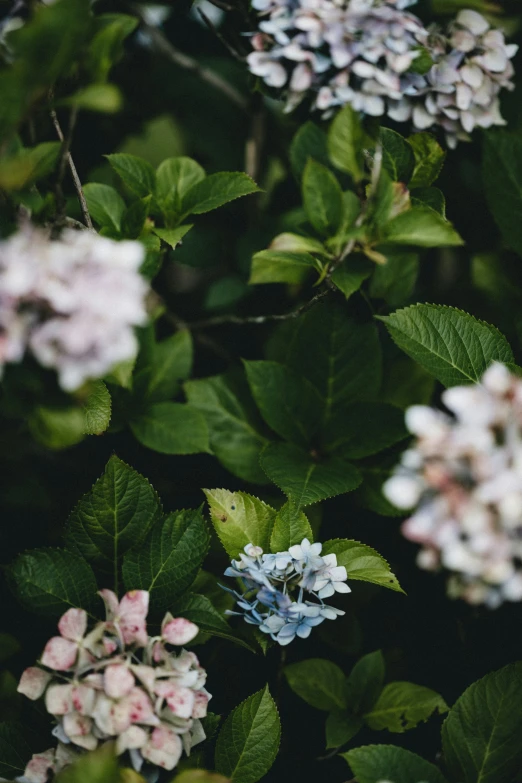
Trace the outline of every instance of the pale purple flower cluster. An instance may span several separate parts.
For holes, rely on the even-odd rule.
[[[443,567],[452,573],[447,590],[452,597],[460,597],[473,604],[484,604],[494,609],[505,601],[522,601],[522,381],[501,364],[495,363],[485,372],[480,384],[449,388],[442,395],[443,403],[453,416],[426,406],[414,406],[407,410],[406,425],[416,437],[416,443],[403,454],[400,466],[384,486],[384,494],[396,507],[408,509],[416,507],[415,513],[403,524],[403,533],[409,539],[423,545],[417,560],[421,568],[433,570]]]
[[[323,603],[323,599],[333,596],[335,592],[345,593],[352,592],[346,583],[347,575],[345,566],[338,566],[335,553],[321,556],[322,545],[318,543],[312,544],[305,538],[300,544],[292,546],[286,551],[273,554],[263,554],[262,548],[250,544],[245,547],[238,560],[234,560],[224,575],[240,578],[245,588],[244,593],[224,588],[235,596],[240,611],[228,613],[243,616],[247,623],[255,625],[282,646],[287,645],[297,637],[306,638],[310,635],[312,628],[320,624],[326,619],[333,619],[346,613]],[[314,597],[315,601],[305,600],[305,594]]]
[[[349,103],[355,110],[371,116],[387,116],[396,121],[411,120],[417,130],[440,126],[445,130],[450,146],[455,146],[458,139],[468,139],[473,128],[504,124],[499,111],[498,94],[502,88],[512,89],[513,68],[510,61],[517,49],[516,45],[507,45],[501,31],[491,29],[486,19],[476,11],[462,10],[445,34],[425,29],[420,19],[406,10],[411,0],[252,0],[260,14],[259,31],[251,38],[254,50],[248,57],[249,68],[270,86],[286,90],[286,110],[291,110],[308,95],[312,95],[312,107],[330,115],[335,108]],[[418,58],[427,63],[427,68],[418,65]]]
[[[190,621],[167,614],[164,618],[159,636],[149,638],[146,627],[149,593],[138,590],[127,593],[120,602],[111,590],[101,590],[100,594],[106,606],[107,618],[88,632],[86,611],[79,609],[69,609],[58,623],[59,634],[47,643],[38,666],[29,668],[23,674],[17,690],[33,700],[44,697],[46,709],[57,720],[53,735],[58,739],[58,747],[33,756],[20,783],[46,783],[51,773],[55,773],[68,764],[81,752],[93,750],[105,742],[114,741],[117,755],[128,751],[133,767],[139,772],[144,763],[171,771],[176,766],[184,750],[188,755],[193,746],[206,738],[200,719],[206,716],[210,694],[205,690],[206,672],[200,666],[195,654],[184,649],[176,655],[169,646],[181,646],[191,641],[198,633],[198,627]]]
[[[64,230],[59,239],[51,240],[48,232],[27,223],[7,239],[0,242],[0,372],[6,363],[20,362],[26,352],[31,353],[41,365],[57,370],[60,384],[65,391],[75,390],[88,379],[102,377],[117,364],[133,357],[138,349],[133,327],[146,322],[145,298],[149,287],[138,271],[145,256],[142,243],[131,241],[116,242],[90,231]]]

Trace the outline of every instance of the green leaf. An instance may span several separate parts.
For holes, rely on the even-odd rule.
[[[404,303],[412,293],[417,279],[419,268],[419,261],[418,254],[414,252],[409,252],[392,247],[378,247],[379,252],[383,252],[386,258],[386,263],[379,265],[374,265],[375,270],[369,285],[369,291],[370,297],[383,299],[391,307],[395,307]]]
[[[175,776],[175,783],[230,783],[230,779],[226,778],[219,774],[200,769],[187,769]]]
[[[280,283],[298,284],[304,282],[309,276],[312,270],[320,271],[321,267],[320,262],[308,253],[283,251],[263,250],[253,255],[250,275],[249,284]]]
[[[276,705],[267,686],[237,706],[226,720],[218,736],[216,745],[215,764],[217,771],[231,778],[234,783],[255,783],[265,776],[272,765],[278,753],[281,733],[280,719]]]
[[[16,638],[10,634],[0,632],[0,664],[7,660],[20,651],[21,648],[20,644]]]
[[[519,708],[522,697],[522,662],[517,662],[487,675],[470,686],[457,701],[443,724],[442,733],[443,754],[451,776],[466,783],[511,783],[519,773],[522,765],[522,715]]]
[[[134,31],[138,23],[137,17],[125,14],[113,13],[107,13],[97,17],[95,21],[99,29],[90,43],[87,54],[86,65],[95,80],[99,82],[105,80],[114,63],[123,55],[123,45],[125,38]]]
[[[522,140],[515,134],[507,132],[490,132],[485,132],[483,155],[483,178],[485,194],[489,207],[506,243],[522,256]]]
[[[27,732],[27,727],[12,721],[0,723],[0,775],[9,780],[13,780],[15,776],[22,775],[25,769],[27,763],[31,757],[31,748],[26,738]]]
[[[150,595],[151,608],[159,613],[168,610],[172,602],[180,597],[195,581],[209,546],[210,538],[207,526],[199,510],[185,510],[169,514],[164,520],[158,520],[145,540],[126,554],[123,563],[123,578],[127,590],[140,589],[148,591]]]
[[[97,587],[94,574],[88,563],[78,554],[62,549],[43,548],[20,554],[8,569],[9,580],[14,584],[14,590],[18,600],[28,610],[50,617],[56,618],[72,607],[77,607],[87,609],[91,607],[96,596]]]
[[[146,197],[154,192],[155,184],[155,173],[153,168],[148,162],[141,158],[130,154],[116,153],[105,156],[113,168],[128,188],[134,193],[141,198]]]
[[[166,454],[191,454],[209,451],[208,430],[205,419],[197,410],[185,404],[170,402],[159,402],[151,405],[142,413],[130,421],[130,427],[134,435],[140,443],[154,451]]]
[[[136,373],[133,384],[133,390],[134,394],[150,403],[162,402],[172,399],[180,389],[180,382],[189,377],[192,370],[193,356],[193,343],[191,334],[189,330],[180,330],[173,335],[158,343],[153,343],[144,365]]]
[[[329,162],[327,147],[327,139],[326,135],[317,125],[309,121],[299,128],[292,141],[289,153],[292,170],[295,177],[300,183],[307,161],[311,158],[320,163],[328,166]]]
[[[385,225],[382,230],[383,240],[388,243],[410,245],[423,247],[460,246],[465,243],[450,223],[429,207],[415,206],[410,209],[399,214]]]
[[[328,715],[325,726],[326,738],[326,745],[327,749],[334,748],[339,748],[347,743],[356,735],[363,726],[363,721],[359,716],[353,715],[347,712],[338,710],[339,711],[333,711]]]
[[[353,255],[344,260],[340,266],[336,267],[331,276],[331,280],[348,299],[354,293],[360,289],[363,283],[372,273],[377,266],[362,255]]]
[[[360,459],[377,453],[409,436],[404,424],[404,416],[403,411],[396,407],[383,403],[374,403],[356,402],[339,409],[326,426],[322,434],[322,441],[326,450],[330,453],[343,459]]]
[[[237,377],[229,374],[186,382],[184,387],[190,406],[199,411],[204,416],[208,426],[210,447],[212,452],[228,470],[243,480],[261,484],[267,483],[267,479],[259,464],[259,454],[268,441],[261,433],[261,424],[247,384],[243,376]]]
[[[173,229],[168,229],[154,228],[153,231],[157,236],[165,242],[174,250],[181,242],[183,238],[194,225],[190,224],[188,225],[183,225]]]
[[[99,183],[87,183],[83,189],[89,211],[93,219],[101,226],[119,233],[121,229],[121,223],[125,208],[125,203],[115,189],[107,185]]]
[[[99,435],[106,431],[109,425],[111,417],[111,397],[106,385],[101,381],[96,381],[91,384],[87,398],[83,405],[84,427],[84,432],[89,435]]]
[[[82,408],[78,407],[58,408],[50,408],[38,405],[32,412],[28,421],[30,431],[34,438],[48,449],[57,450],[68,448],[83,440],[85,433],[85,418]]]
[[[248,643],[238,636],[233,633],[224,618],[221,612],[217,611],[211,602],[206,596],[192,593],[187,593],[178,601],[172,605],[171,610],[174,616],[178,617],[180,616],[190,620],[198,626],[201,633],[208,634],[230,641],[243,647],[251,652],[256,652]]]
[[[316,253],[322,255],[328,255],[328,252],[323,244],[318,240],[310,237],[304,236],[289,232],[285,232],[278,235],[274,238],[270,244],[270,251],[286,251],[294,253]]]
[[[427,206],[439,213],[442,217],[446,218],[446,203],[444,195],[437,187],[426,187],[424,188],[416,188],[411,193],[411,200],[412,206]]]
[[[128,550],[137,545],[143,540],[156,520],[161,514],[161,506],[155,491],[146,479],[114,455],[108,461],[103,475],[99,478],[90,491],[81,498],[69,517],[65,530],[65,538],[68,546],[82,554],[86,559],[95,563],[103,570],[117,574],[122,558]]]
[[[462,311],[447,306],[420,304],[398,311],[387,317],[379,317],[385,324],[392,337],[398,346],[446,386],[478,382],[491,362],[496,361],[507,363],[514,362],[513,354],[505,337],[494,327]]]
[[[55,779],[55,783],[109,783],[127,783],[124,773],[119,767],[113,744],[107,743],[94,751],[81,756],[71,764],[66,766]],[[136,783],[140,783],[139,776]],[[131,779],[128,783],[133,783]]]
[[[348,583],[352,579],[366,581],[399,592],[404,592],[395,576],[391,571],[387,562],[380,554],[370,547],[357,541],[342,539],[333,539],[324,543],[322,553],[324,554],[336,553],[338,566],[345,566],[348,576]]]
[[[364,718],[369,727],[374,730],[386,729],[391,732],[401,733],[418,725],[421,721],[426,722],[435,711],[442,714],[449,709],[443,698],[437,693],[431,689],[408,682],[395,681],[385,686],[379,698],[370,711],[365,714]]]
[[[276,513],[274,509],[256,497],[243,492],[233,492],[223,489],[215,489],[211,490],[203,489],[208,501],[211,519],[218,536],[230,558],[237,558],[247,544],[251,543],[261,547],[266,552],[270,551],[270,539],[275,519]]]
[[[137,199],[131,203],[122,216],[121,229],[122,235],[128,239],[136,239],[142,235],[147,217],[149,213],[151,201],[150,195],[142,199]],[[151,239],[148,235],[147,240]]]
[[[347,707],[345,692],[345,676],[342,670],[335,664],[329,660],[316,658],[298,662],[285,667],[284,673],[290,687],[297,695],[309,704],[317,709],[329,711]]]
[[[245,370],[252,394],[261,414],[268,425],[280,436],[292,442],[305,446],[309,443],[317,428],[321,413],[321,400],[315,388],[284,365],[270,361],[244,361]]]
[[[411,146],[415,159],[415,165],[413,173],[409,183],[410,189],[428,187],[438,178],[444,162],[446,154],[433,135],[423,132],[414,134],[407,139],[407,143]]]
[[[45,142],[29,149],[22,149],[15,155],[11,157],[4,157],[0,162],[0,187],[7,191],[20,190],[47,176],[54,171],[60,154],[61,142]]]
[[[302,196],[307,217],[312,226],[321,234],[328,236],[334,235],[339,227],[341,221],[343,209],[343,195],[339,182],[335,176],[329,169],[309,158],[304,170],[302,184]]]
[[[177,157],[164,160],[159,166],[156,173],[156,196],[163,213],[180,213],[182,201],[191,188],[206,178],[205,170],[195,161],[187,157]]]
[[[93,84],[79,90],[67,99],[65,103],[73,106],[79,109],[111,114],[117,112],[121,109],[123,101],[122,95],[118,87],[113,84]]]
[[[331,161],[338,169],[351,175],[355,182],[359,182],[363,177],[364,170],[363,161],[363,152],[364,134],[359,116],[348,103],[335,117],[330,127],[328,135],[328,151]]]
[[[318,462],[310,453],[292,444],[280,443],[268,444],[261,454],[260,462],[263,469],[270,479],[291,499],[295,502],[298,508],[356,489],[362,481],[359,471],[352,465],[338,459],[326,459]]]
[[[408,183],[413,173],[415,165],[415,159],[412,147],[400,134],[387,128],[380,128],[380,140],[382,145],[383,155],[383,165],[393,181],[398,182]]]
[[[215,209],[240,197],[260,191],[260,189],[248,175],[242,172],[219,172],[209,176],[192,186],[185,195],[182,201],[182,209],[185,214],[202,214]]]
[[[378,699],[383,688],[385,675],[385,665],[382,651],[378,650],[361,657],[354,666],[346,682],[346,701],[348,709],[354,714],[361,715],[370,710]]]
[[[399,783],[448,783],[437,767],[416,754],[397,746],[391,745],[369,745],[354,749],[340,755],[346,760],[359,783],[379,783],[385,780],[393,781]]]
[[[291,502],[286,502],[277,513],[270,541],[270,550],[275,553],[288,550],[290,546],[300,543],[305,537],[313,543],[313,532],[309,522],[305,514],[297,509]]]

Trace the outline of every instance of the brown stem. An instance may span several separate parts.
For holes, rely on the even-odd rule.
[[[215,26],[211,20],[199,7],[197,10],[204,23],[234,58],[241,63],[245,63],[245,56],[240,53],[234,46],[232,46]]]

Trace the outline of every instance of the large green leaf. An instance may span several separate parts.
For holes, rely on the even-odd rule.
[[[170,402],[159,402],[151,405],[139,415],[132,419],[130,423],[131,429],[138,441],[152,450],[166,454],[191,454],[209,451],[208,430],[204,417],[195,409],[185,404]]]
[[[514,362],[513,354],[505,337],[494,327],[462,311],[447,306],[424,304],[419,304],[398,311],[387,317],[381,317],[397,345],[446,386],[450,386],[478,381],[491,362],[496,361],[508,363]]]
[[[327,165],[329,161],[327,149],[327,139],[326,135],[317,125],[309,121],[299,128],[292,141],[289,154],[293,173],[297,180],[300,181],[304,170],[308,160],[312,158],[320,163]]]
[[[89,564],[78,554],[62,549],[43,548],[20,554],[8,570],[8,575],[19,601],[29,610],[52,617],[58,617],[73,606],[88,609],[93,605],[97,589],[95,576]]]
[[[158,343],[152,343],[145,359],[136,373],[133,382],[133,392],[150,403],[161,402],[172,399],[180,389],[180,381],[184,380],[189,377],[192,369],[193,355],[193,342],[189,330],[181,330],[173,335]]]
[[[57,783],[100,783],[123,783],[125,779],[123,771],[119,768],[117,757],[111,743],[106,743],[95,750],[80,756],[71,764],[66,766],[54,780]],[[137,783],[141,783],[138,778]]]
[[[302,193],[304,206],[309,222],[319,233],[328,237],[334,235],[339,227],[341,221],[343,209],[343,195],[339,182],[335,176],[329,169],[312,159],[309,159],[304,170],[302,184]]]
[[[259,454],[268,441],[261,433],[262,423],[258,415],[243,376],[238,377],[228,374],[187,382],[184,386],[190,406],[201,412],[207,422],[209,433],[210,448],[223,465],[235,475],[247,481],[262,484],[267,483],[266,477],[259,464]]]
[[[27,763],[31,757],[31,750],[26,738],[27,728],[21,724],[9,721],[0,724],[0,776],[5,776],[7,780],[13,780],[15,776],[23,774]]]
[[[199,510],[185,510],[169,514],[164,520],[158,520],[145,540],[126,554],[123,563],[123,576],[126,589],[141,589],[150,592],[151,607],[158,612],[167,610],[175,600],[191,586],[196,578],[209,546],[210,538],[206,524]]]
[[[143,159],[133,155],[120,153],[115,153],[106,156],[112,168],[116,171],[127,187],[131,190],[138,196],[143,198],[153,193],[155,186],[155,172],[151,165]]]
[[[413,150],[415,161],[414,170],[409,184],[409,188],[428,187],[436,180],[440,173],[446,154],[433,135],[425,132],[423,133],[415,133],[406,140]]]
[[[383,155],[383,165],[393,181],[398,181],[408,183],[413,173],[415,164],[415,159],[412,147],[400,134],[387,128],[380,128],[380,140],[382,145]]]
[[[336,411],[326,426],[322,436],[322,442],[328,452],[344,459],[359,459],[376,453],[406,438],[408,434],[404,424],[404,412],[396,407],[388,404],[375,402],[368,403],[362,402],[356,402]]]
[[[185,214],[202,214],[215,209],[240,197],[260,191],[260,189],[256,184],[247,174],[240,172],[219,172],[209,176],[193,185],[187,192],[182,201],[182,209]]]
[[[489,207],[506,243],[522,256],[522,139],[516,134],[503,131],[490,132],[485,133],[484,140],[483,167],[483,178],[485,194]]]
[[[101,381],[97,381],[92,384],[87,397],[83,405],[84,425],[84,433],[91,435],[99,435],[106,431],[109,425],[111,417],[111,397],[106,385]]]
[[[182,156],[164,160],[159,166],[156,173],[156,196],[162,210],[166,213],[180,213],[182,202],[189,190],[198,183],[204,180],[206,175],[204,170],[197,162],[190,158]]]
[[[293,502],[289,501],[278,511],[275,520],[270,542],[271,551],[275,553],[282,551],[287,551],[289,547],[302,542],[303,538],[308,538],[309,541],[313,541],[313,533],[309,522],[305,514],[294,506]]]
[[[112,572],[116,578],[119,566],[125,553],[143,540],[156,520],[161,514],[160,502],[153,488],[145,478],[114,455],[107,462],[104,474],[94,485],[90,492],[82,497],[68,519],[65,531],[65,538],[68,545],[79,552],[88,560],[97,564],[105,571]]]
[[[522,662],[517,662],[487,675],[470,686],[455,703],[443,725],[442,740],[444,758],[453,777],[466,783],[511,783],[518,775],[522,766],[522,715],[520,708],[522,697]]]
[[[408,682],[395,681],[385,686],[378,700],[364,717],[369,727],[374,730],[386,729],[392,732],[401,733],[418,725],[421,721],[426,722],[431,715],[436,712],[441,714],[448,711],[448,707],[442,696],[429,688]]]
[[[216,745],[215,763],[217,771],[229,777],[235,783],[257,783],[268,771],[274,762],[279,748],[281,729],[277,707],[267,687],[251,696],[234,709],[225,722],[219,734]]]
[[[437,767],[416,754],[397,746],[391,745],[367,745],[349,751],[341,755],[348,763],[359,783],[380,783],[385,780],[396,783],[448,783]]]
[[[280,250],[264,250],[256,253],[252,258],[252,262],[249,281],[250,284],[283,283],[295,284],[304,282],[313,270],[319,271],[321,265],[309,252],[295,252]]]
[[[114,232],[119,233],[121,228],[121,223],[125,208],[125,203],[121,197],[115,189],[107,185],[99,183],[88,183],[83,187],[84,193],[89,211],[92,217],[101,227],[109,229]]]
[[[373,273],[376,265],[363,256],[359,255],[355,255],[349,257],[340,265],[335,268],[331,276],[331,280],[348,299],[354,293],[361,288],[363,282]]]
[[[424,247],[459,246],[464,244],[463,240],[451,224],[437,212],[429,207],[423,206],[415,206],[410,209],[399,214],[385,225],[382,230],[382,241],[392,244],[410,245]]]
[[[349,742],[359,731],[364,725],[362,718],[352,714],[344,710],[334,710],[328,715],[325,726],[326,742],[327,749],[333,748],[337,749]]]
[[[391,246],[379,246],[379,252],[383,253],[386,258],[386,263],[379,265],[374,265],[375,269],[369,284],[369,294],[372,299],[384,299],[389,306],[394,308],[407,302],[413,291],[419,273],[419,256],[417,252],[411,252]]]
[[[321,414],[321,399],[313,386],[284,365],[270,361],[245,361],[244,365],[252,394],[265,421],[280,436],[292,442],[306,446],[316,431]]]
[[[349,710],[356,714],[363,714],[372,708],[379,697],[383,688],[385,675],[385,665],[382,651],[378,650],[361,657],[354,666],[346,682],[346,703]]]
[[[329,711],[347,707],[345,688],[345,676],[341,668],[329,660],[316,658],[297,662],[285,667],[284,673],[291,689],[306,702],[317,709]]]
[[[404,592],[395,576],[391,571],[387,562],[380,554],[370,547],[355,541],[344,539],[332,539],[323,544],[323,554],[336,553],[338,565],[345,566],[348,576],[348,583],[352,579],[366,581],[400,592]]]
[[[215,608],[210,600],[206,596],[193,593],[185,593],[178,601],[171,605],[171,612],[176,617],[180,616],[185,618],[196,624],[199,628],[201,633],[215,636],[230,641],[243,647],[253,653],[254,649],[245,641],[231,630],[224,618],[222,613]]]
[[[237,558],[247,544],[251,543],[262,548],[266,552],[270,551],[270,539],[275,520],[276,512],[273,508],[257,498],[244,492],[233,492],[223,489],[204,490],[208,501],[212,523],[228,555],[232,558]]]
[[[95,81],[102,82],[106,79],[112,66],[123,54],[123,45],[125,38],[133,32],[138,23],[137,17],[129,14],[113,13],[105,13],[95,17],[94,21],[97,31],[90,43],[86,56],[86,65]]]
[[[363,153],[364,133],[358,114],[348,103],[336,116],[331,125],[328,135],[328,150],[330,159],[337,168],[351,175],[356,183],[363,178]]]

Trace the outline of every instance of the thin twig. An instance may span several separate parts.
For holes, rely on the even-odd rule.
[[[51,118],[57,134],[62,144],[62,156],[60,161],[59,174],[59,182],[61,187],[60,172],[62,160],[68,165],[70,170],[80,205],[84,221],[88,229],[94,230],[94,228],[90,215],[80,179],[77,172],[73,159],[69,150],[72,138],[72,130],[75,128],[70,126],[70,131],[67,138],[65,138],[57,116],[56,110],[51,109]]]
[[[202,19],[205,24],[233,57],[238,61],[244,63],[246,59],[244,55],[243,55],[236,49],[230,43],[215,26],[211,20],[199,7],[197,10]]]
[[[228,12],[233,11],[237,11],[238,9],[222,0],[208,0],[210,3],[220,9]]]

